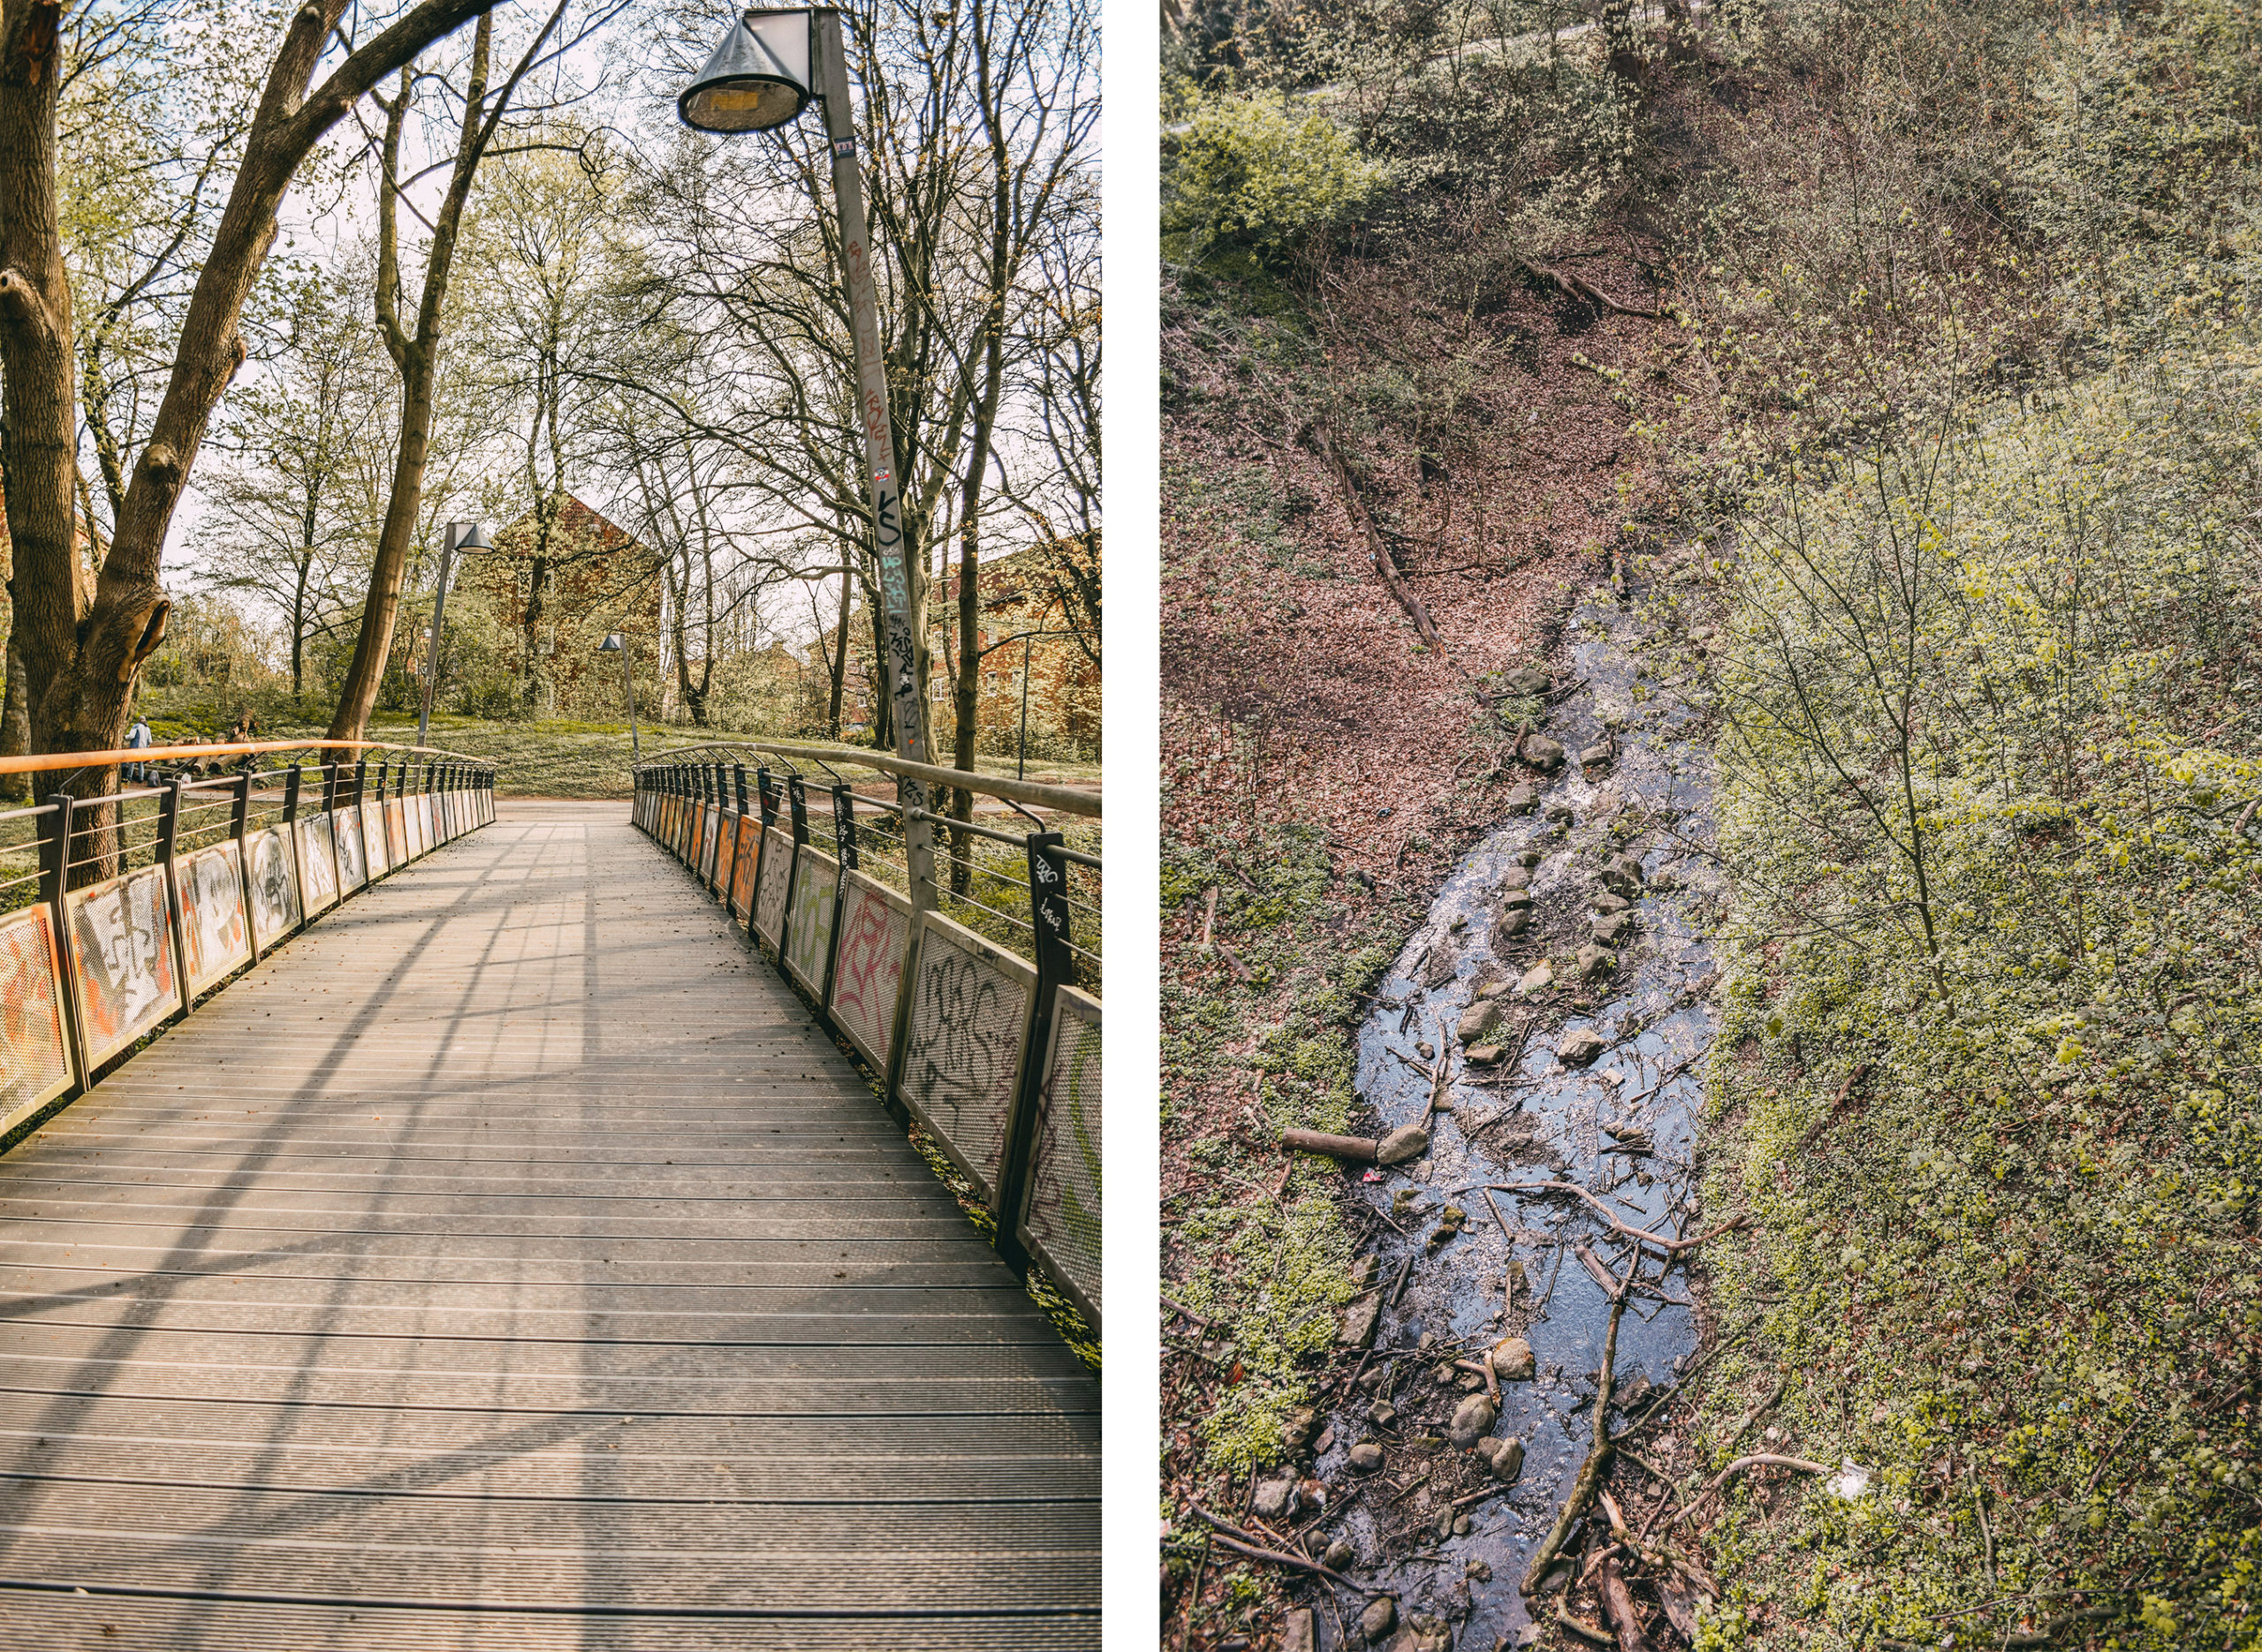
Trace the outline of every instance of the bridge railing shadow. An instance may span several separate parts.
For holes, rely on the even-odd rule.
[[[918,765],[858,748],[720,741],[672,751],[636,769],[633,822],[676,858],[869,1064],[892,1104],[915,1121],[963,1175],[992,1220],[997,1249],[1016,1268],[1038,1267],[1098,1334],[1101,1317],[1101,1068],[1099,795],[1095,792]],[[1005,807],[940,814],[929,807],[930,787],[995,799]]]

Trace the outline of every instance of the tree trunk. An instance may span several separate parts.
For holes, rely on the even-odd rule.
[[[0,0],[0,423],[5,426],[4,464],[12,485],[7,503],[34,750],[79,751],[115,747],[123,733],[139,668],[161,641],[170,606],[159,584],[163,543],[216,404],[246,354],[238,327],[243,307],[276,234],[278,208],[306,153],[379,80],[492,0],[425,0],[343,61],[311,95],[312,77],[345,10],[345,0],[313,0],[291,14],[270,65],[232,188],[192,292],[172,366],[146,446],[133,466],[90,604],[79,602],[70,498],[75,477],[72,316],[60,247],[54,172],[60,0]],[[114,788],[116,766],[80,769],[66,784],[81,797]],[[107,875],[107,857],[73,875],[78,883]]]
[[[397,200],[400,138],[414,89],[414,62],[404,62],[400,87],[388,112],[378,191],[379,246],[376,302],[378,324],[404,383],[392,488],[370,577],[354,656],[342,687],[327,737],[338,739],[364,739],[391,652],[406,556],[419,515],[434,409],[433,398],[444,301],[463,212],[476,169],[512,97],[563,14],[565,0],[560,2],[489,107],[486,101],[492,28],[490,13],[480,11],[459,144],[448,189],[435,218],[414,337],[399,324]],[[450,0],[468,7],[492,0]]]
[[[0,757],[12,757],[29,754],[29,730],[25,671],[21,651],[11,628],[6,648],[6,682],[4,701],[0,701]],[[0,776],[0,800],[20,803],[30,797],[29,777],[21,773]]]

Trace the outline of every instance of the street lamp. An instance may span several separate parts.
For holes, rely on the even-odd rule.
[[[831,7],[749,10],[737,21],[678,102],[679,119],[695,129],[718,133],[772,130],[794,120],[812,99],[823,103],[854,346],[858,399],[862,415],[876,557],[879,568],[889,697],[893,707],[897,755],[912,762],[930,762],[926,706],[918,690],[909,567],[902,529],[900,485],[896,476],[888,387],[882,359],[877,303],[839,11]],[[907,854],[915,900],[932,876],[924,785],[906,776],[898,781],[907,830]]]
[[[446,524],[429,644],[428,648],[416,745],[421,747],[425,745],[443,637],[444,605],[452,559],[456,552],[492,549],[477,521],[458,522]]]
[[[625,633],[609,633],[597,651],[618,653],[620,656],[631,724],[633,757],[635,764],[641,764],[641,740],[638,733],[629,656]]]

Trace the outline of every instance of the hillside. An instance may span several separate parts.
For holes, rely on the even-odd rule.
[[[1797,4],[1578,17],[1537,6],[1349,4],[1287,15],[1196,7],[1165,64],[1165,1614],[1175,1646],[2255,1647],[2262,1094],[2258,1095],[2262,639],[2254,185],[2262,40],[2237,8]],[[1418,1122],[1422,1156],[1391,1166],[1281,1149],[1285,1128],[1378,1137]],[[1513,1331],[1536,1371],[1513,1378],[1484,1350]],[[1585,1193],[1469,1194],[1539,1175]]]

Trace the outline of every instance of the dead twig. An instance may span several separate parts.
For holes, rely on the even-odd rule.
[[[1599,1593],[1605,1616],[1615,1631],[1618,1652],[1651,1652],[1651,1644],[1643,1630],[1616,1556],[1605,1560],[1600,1571]]]
[[[1869,1072],[1871,1065],[1867,1060],[1857,1064],[1847,1075],[1836,1092],[1828,1109],[1803,1135],[1795,1151],[1794,1156],[1803,1156],[1836,1118],[1855,1087]]]
[[[1560,1601],[1554,1608],[1554,1619],[1558,1625],[1590,1643],[1611,1648],[1616,1645],[1611,1635],[1572,1615]]]
[[[1574,1183],[1550,1180],[1512,1184],[1477,1184],[1453,1190],[1457,1194],[1476,1190],[1520,1192],[1545,1191],[1567,1193],[1577,1197],[1602,1216],[1613,1230],[1622,1236],[1652,1247],[1669,1255],[1677,1255],[1699,1246],[1719,1234],[1743,1225],[1749,1217],[1742,1213],[1695,1237],[1677,1239],[1630,1225],[1621,1219],[1608,1206],[1586,1189]]]
[[[1573,1526],[1581,1519],[1600,1489],[1602,1475],[1609,1462],[1612,1447],[1606,1423],[1612,1386],[1617,1335],[1624,1307],[1622,1299],[1613,1303],[1598,1377],[1593,1444],[1576,1477],[1557,1521],[1537,1549],[1519,1588],[1527,1598],[1537,1593],[1542,1579],[1561,1552]]]
[[[1668,1525],[1677,1524],[1685,1519],[1719,1490],[1731,1477],[1745,1470],[1758,1466],[1778,1466],[1813,1474],[1824,1474],[1830,1472],[1826,1466],[1791,1457],[1770,1453],[1759,1453],[1740,1458],[1732,1462],[1710,1481],[1686,1507],[1674,1516]]]
[[[1381,1592],[1368,1588],[1321,1564],[1304,1557],[1265,1548],[1246,1531],[1226,1521],[1197,1505],[1189,1505],[1189,1511],[1215,1528],[1212,1540],[1249,1557],[1312,1572],[1358,1592],[1370,1595]]]

